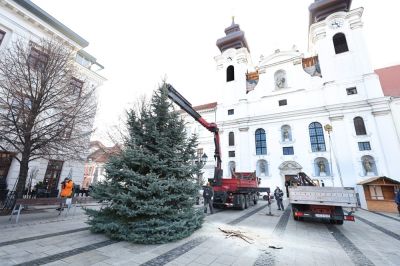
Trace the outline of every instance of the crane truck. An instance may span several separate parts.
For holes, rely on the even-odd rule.
[[[194,119],[214,135],[214,143],[215,147],[214,156],[216,163],[214,170],[214,177],[209,179],[209,181],[214,191],[214,198],[213,203],[215,207],[230,207],[240,209],[242,210],[249,207],[251,203],[257,204],[260,192],[270,192],[270,189],[266,187],[259,187],[260,181],[255,172],[238,172],[232,171],[232,175],[226,178],[222,178],[223,174],[222,166],[219,129],[216,123],[210,123],[205,120],[179,92],[174,89],[172,85],[166,84],[169,98]]]
[[[336,224],[342,225],[344,220],[349,221],[355,221],[354,217],[350,211],[347,215],[344,214],[343,207],[349,207],[353,208],[356,207],[356,197],[354,188],[348,187],[318,187],[304,172],[299,172],[298,175],[290,180],[291,185],[289,188],[289,201],[292,207],[293,216],[296,221],[302,220],[305,218],[317,218],[326,220]]]

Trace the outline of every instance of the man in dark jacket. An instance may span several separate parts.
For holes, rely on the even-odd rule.
[[[210,185],[210,183],[207,183],[207,186],[205,186],[203,191],[204,205],[204,213],[207,213],[207,206],[209,207],[211,215],[212,213],[213,215],[213,198],[214,194],[213,189]]]
[[[278,186],[277,186],[274,192],[274,196],[277,202],[278,208],[278,210],[284,210],[284,207],[282,202],[284,193],[283,192]]]
[[[398,189],[396,194],[395,197],[395,201],[397,205],[398,213],[399,211],[399,217],[400,215],[400,189]]]

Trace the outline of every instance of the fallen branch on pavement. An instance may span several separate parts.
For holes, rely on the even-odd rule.
[[[231,236],[240,238],[248,243],[253,244],[253,239],[245,235],[244,234],[244,233],[238,230],[230,230],[218,228],[218,229],[224,233],[225,233],[226,237],[226,238],[233,237]]]

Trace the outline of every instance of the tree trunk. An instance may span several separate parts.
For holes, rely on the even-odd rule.
[[[30,150],[26,148],[28,147],[25,147],[22,156],[20,164],[20,167],[18,179],[16,189],[16,196],[17,198],[21,198],[23,197],[26,183],[27,175],[28,177],[29,163],[29,152],[26,152]]]

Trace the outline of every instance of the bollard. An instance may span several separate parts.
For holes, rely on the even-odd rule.
[[[268,199],[268,204],[267,202],[268,205],[269,213],[265,214],[268,216],[273,216],[273,214],[271,212],[271,201],[269,192],[267,193]]]

